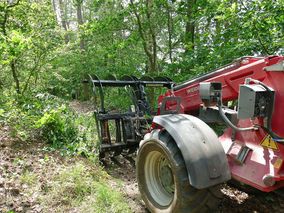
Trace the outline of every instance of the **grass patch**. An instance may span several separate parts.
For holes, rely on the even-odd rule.
[[[34,181],[38,181],[35,174],[25,174],[19,179],[23,180],[27,178],[25,183],[32,187],[28,189],[30,195],[30,191],[34,192],[38,190],[40,191],[39,196],[36,198],[43,211],[50,211],[51,208],[53,212],[66,212],[70,211],[83,212],[131,212],[130,208],[122,194],[118,189],[111,186],[109,177],[99,166],[95,166],[88,160],[82,159],[71,164],[62,166],[58,165],[58,167],[53,169],[53,174],[46,175],[44,179],[41,178],[41,183]],[[38,185],[42,185],[39,188]]]
[[[38,181],[36,175],[33,173],[28,171],[24,171],[23,176],[22,174],[19,178],[22,185],[26,184],[27,185],[30,187],[32,186]]]

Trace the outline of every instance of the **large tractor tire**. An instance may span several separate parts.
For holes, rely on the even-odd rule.
[[[214,212],[218,206],[218,202],[220,198],[221,194],[218,186],[200,190],[193,187],[189,184],[189,180],[184,160],[173,138],[164,130],[154,130],[147,139],[141,142],[137,158],[137,177],[140,193],[148,209],[153,213],[170,213],[185,212],[183,213],[192,212]]]

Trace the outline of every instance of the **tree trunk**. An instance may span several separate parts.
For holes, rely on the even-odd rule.
[[[12,74],[14,81],[16,84],[16,90],[18,94],[21,94],[20,88],[20,84],[17,76],[16,69],[16,64],[15,60],[12,60],[10,65],[11,67]]]
[[[146,55],[149,66],[149,75],[152,76],[156,75],[157,71],[157,47],[158,47],[156,39],[156,33],[153,26],[153,21],[151,15],[150,7],[152,3],[152,1],[151,0],[147,0],[146,2],[146,6],[149,10],[146,11],[146,17],[143,19],[143,17],[141,18],[139,13],[137,12],[137,8],[134,4],[133,0],[130,0],[130,3],[133,9],[133,12],[135,16],[137,21],[137,25],[139,34],[142,41],[144,51]],[[154,108],[154,91],[152,87],[151,90],[150,99],[149,97],[151,107]],[[147,31],[143,29],[143,25],[142,20],[146,20],[144,19],[147,19],[149,33],[147,36]],[[145,38],[150,37],[149,41]]]
[[[81,7],[82,3],[78,1],[77,2],[77,9],[76,7],[77,11],[77,15],[78,29],[79,32],[79,26],[82,25],[83,25],[82,9],[82,5]],[[85,47],[83,38],[81,38],[80,43],[80,48],[81,50],[85,50]]]
[[[156,74],[157,66],[157,47],[156,36],[152,23],[153,22],[151,17],[151,13],[150,9],[149,10],[145,10],[147,11],[146,13],[149,25],[149,29],[151,37],[152,49],[152,57],[150,67],[150,75],[153,76]],[[146,5],[149,9],[152,4],[152,2],[151,0],[149,1],[147,0]]]
[[[66,13],[64,8],[64,4],[62,0],[59,0],[60,14],[62,27],[64,28],[66,33],[67,33],[68,30],[66,18]],[[69,41],[68,35],[66,34],[64,35],[65,41],[66,45]]]
[[[169,56],[170,61],[172,64],[172,20],[171,20],[172,18],[169,6],[167,3],[167,16],[168,14],[167,19],[168,35],[168,40]]]
[[[57,9],[56,11],[56,5],[55,0],[52,0],[52,6],[55,13],[55,19],[57,22],[57,11],[56,13]]]
[[[82,7],[82,0],[78,0],[76,1],[77,3],[76,7],[77,13],[77,15],[78,31],[80,35],[80,31],[79,27],[82,25],[83,25]],[[83,90],[84,100],[88,100],[89,98],[88,90],[87,86],[89,86],[85,83],[83,83]],[[80,40],[80,47],[82,54],[83,55],[84,55],[85,49],[85,45],[84,40],[82,37]],[[86,73],[84,68],[83,69],[82,75],[82,79],[83,81],[86,77]],[[82,63],[84,67],[85,62],[83,58],[83,60]]]
[[[196,3],[196,0],[187,0],[187,21],[186,25],[185,40],[185,52],[186,54],[193,51],[194,50],[194,46],[195,30],[195,22],[193,17],[192,17],[195,11],[193,9]]]
[[[7,35],[6,29],[6,25],[8,18],[8,14],[10,10],[10,8],[12,8],[18,5],[20,5],[19,4],[21,0],[17,0],[14,4],[10,4],[9,7],[8,5],[4,13],[3,21],[1,22],[1,26],[3,34],[5,37],[5,41],[7,38],[7,40],[9,39]],[[21,94],[20,88],[20,84],[18,78],[16,70],[16,63],[15,59],[12,59],[10,63],[11,70],[14,81],[16,84],[16,90],[18,94]]]

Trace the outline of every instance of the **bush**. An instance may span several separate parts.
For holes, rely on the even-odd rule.
[[[42,134],[45,140],[50,143],[59,148],[63,146],[62,145],[70,143],[77,143],[79,140],[78,136],[79,134],[78,129],[77,129],[71,119],[75,116],[69,111],[68,111],[66,106],[64,105],[55,110],[51,110],[51,111],[45,113],[36,123],[35,127],[37,128],[41,128]]]

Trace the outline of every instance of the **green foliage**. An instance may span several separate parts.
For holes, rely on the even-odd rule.
[[[123,197],[121,197],[120,193],[116,191],[115,191],[104,183],[102,182],[96,184],[97,201],[98,201],[97,205],[91,204],[92,209],[96,212],[128,212],[130,213],[131,212],[128,206],[125,202]]]
[[[50,150],[60,149],[62,154],[65,155],[81,154],[96,160],[96,156],[97,152],[95,151],[96,143],[95,126],[94,121],[91,115],[77,115],[73,110],[69,108],[67,102],[47,93],[41,93],[36,91],[27,96],[12,95],[8,93],[4,93],[3,99],[0,102],[0,125],[9,125],[12,130],[12,136],[18,137],[23,141],[30,142],[35,136],[37,141],[42,137],[47,142],[52,145],[46,149]],[[90,117],[86,120],[86,116]]]
[[[44,0],[40,2],[36,1],[20,0],[22,1],[10,1],[10,5],[5,1],[0,3],[0,11],[3,16],[0,20],[0,49],[1,61],[0,66],[2,71],[0,75],[1,79],[0,86],[4,86],[7,88],[13,88],[15,82],[15,86],[18,93],[23,93],[33,88],[38,88],[39,84],[43,83],[41,78],[46,70],[47,61],[52,57],[51,51],[61,42],[61,37],[58,33],[58,28],[56,25],[56,21],[51,11],[51,2],[48,0]]]
[[[260,1],[208,0],[166,1],[162,0],[148,1],[129,1],[96,1],[60,2],[55,1],[55,6],[50,0],[36,1],[21,0],[18,4],[10,4],[5,1],[0,3],[1,12],[0,49],[1,59],[0,90],[4,88],[19,89],[20,94],[31,91],[35,88],[44,90],[61,97],[70,99],[74,95],[82,99],[82,79],[88,79],[87,74],[97,74],[100,78],[104,78],[111,74],[115,74],[118,78],[124,75],[162,75],[172,78],[178,83],[216,68],[244,55],[264,55],[283,54],[283,22],[283,0]],[[84,10],[83,17],[84,24],[78,24],[78,20],[74,19],[74,15],[77,11],[78,2]],[[189,32],[189,26],[193,27],[193,32]],[[138,24],[137,15],[141,20]]]
[[[1,119],[0,123],[9,125],[13,130],[13,136],[18,136],[21,140],[27,141],[32,136],[34,128],[34,124],[36,120],[43,116],[45,112],[50,110],[64,103],[65,102],[54,96],[36,91],[35,91],[28,96],[20,96],[16,94],[12,94],[7,91],[4,91],[1,98],[0,103],[0,108],[2,109],[2,113],[0,116],[4,119]]]
[[[50,112],[46,112],[36,123],[35,127],[37,128],[41,128],[42,134],[43,136],[46,141],[52,144],[56,147],[61,147],[63,143],[64,144],[68,144],[67,143],[71,144],[79,142],[78,141],[78,131],[72,121],[73,115],[72,116],[70,112],[68,112],[66,106],[61,106],[61,107],[55,110],[51,110]]]

